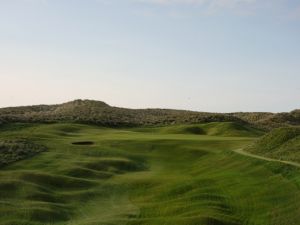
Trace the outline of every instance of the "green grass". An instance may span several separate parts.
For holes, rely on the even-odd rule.
[[[283,225],[299,225],[300,201],[300,170],[291,166],[250,158],[236,154],[232,150],[246,146],[253,141],[258,134],[256,130],[251,130],[244,134],[244,129],[235,136],[216,127],[229,127],[226,123],[196,125],[203,130],[215,129],[223,131],[205,135],[187,127],[174,127],[131,129],[114,129],[72,124],[26,125],[19,124],[6,127],[0,131],[1,139],[26,139],[38,144],[47,146],[48,150],[28,159],[22,160],[9,165],[0,170],[0,225],[108,225],[112,224],[145,225]],[[92,145],[74,145],[73,142],[92,142]],[[174,129],[184,130],[184,132],[173,132]]]
[[[239,137],[256,137],[261,136],[264,132],[258,129],[254,128],[249,125],[236,122],[212,122],[208,123],[201,124],[185,125],[178,125],[168,126],[154,129],[152,128],[148,129],[142,128],[138,128],[134,130],[139,131],[158,132],[164,134],[188,134],[203,135],[216,136]]]
[[[245,150],[254,153],[272,158],[289,161],[300,162],[300,127],[286,127],[284,128],[278,128],[273,130],[251,145]]]

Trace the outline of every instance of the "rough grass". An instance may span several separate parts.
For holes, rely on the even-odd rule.
[[[0,169],[0,225],[116,225],[120,224],[139,225],[293,225],[299,224],[300,202],[300,171],[293,167],[254,159],[236,154],[230,150],[243,147],[253,141],[254,134],[241,137],[208,136],[195,133],[182,133],[162,132],[155,127],[152,133],[147,129],[143,131],[134,129],[112,129],[70,124],[37,125],[15,129],[7,129],[0,131],[4,138],[25,137],[48,147],[47,151],[28,159],[19,161]],[[71,143],[86,140],[94,142],[92,146],[78,145]],[[228,125],[215,124],[222,127]]]
[[[192,124],[212,122],[230,122],[249,123],[253,126],[268,130],[275,128],[292,125],[300,125],[300,110],[295,110],[288,113],[249,112],[244,113],[240,112],[234,113],[219,113],[199,112],[182,110],[162,109],[132,109],[113,107],[101,101],[87,100],[82,100],[78,99],[73,101],[57,105],[42,105],[2,108],[0,108],[0,126],[13,122],[19,122],[36,123],[41,122],[46,123],[63,122],[67,122],[102,125],[110,127],[122,127],[127,126],[131,127],[148,126],[183,124]]]
[[[283,160],[291,161],[300,162],[300,127],[287,127],[285,128],[281,128],[275,129],[270,132],[254,143],[245,149],[248,151],[265,156],[272,158]]]
[[[26,158],[31,157],[39,153],[47,150],[46,146],[36,144],[30,141],[23,139],[25,140],[5,140],[0,141],[0,167],[2,167],[8,165],[12,163]]]

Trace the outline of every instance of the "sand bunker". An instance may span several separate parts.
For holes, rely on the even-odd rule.
[[[77,142],[72,142],[73,145],[92,145],[95,143],[91,141],[79,141]]]

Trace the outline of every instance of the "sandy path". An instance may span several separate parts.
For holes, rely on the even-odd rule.
[[[270,158],[258,155],[247,152],[242,149],[235,149],[237,150],[232,150],[236,153],[246,156],[254,158],[263,160],[273,162],[278,162],[290,165],[297,167],[299,167],[300,169],[300,163],[293,162],[289,161],[282,160]]]

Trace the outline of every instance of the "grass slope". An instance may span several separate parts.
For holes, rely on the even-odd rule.
[[[170,126],[159,129],[161,133],[180,134],[194,134],[205,135],[217,136],[240,137],[255,137],[259,136],[263,134],[263,131],[259,130],[260,129],[253,128],[249,125],[236,122],[213,122],[209,123],[200,124],[192,125],[184,125]]]
[[[151,132],[138,132],[134,129],[113,129],[71,124],[29,125],[17,124],[0,130],[1,139],[27,138],[37,143],[46,145],[48,150],[32,158],[19,161],[0,169],[0,225],[111,225],[123,224],[134,225],[183,225],[299,225],[300,201],[300,171],[293,167],[276,163],[261,161],[236,154],[231,150],[243,147],[253,141],[253,137],[231,137],[173,133]],[[73,145],[74,142],[92,142],[92,145]]]
[[[265,156],[272,158],[283,160],[291,161],[300,162],[300,127],[287,127],[285,128],[280,128],[272,130],[272,131],[264,136],[246,149],[247,151]]]

